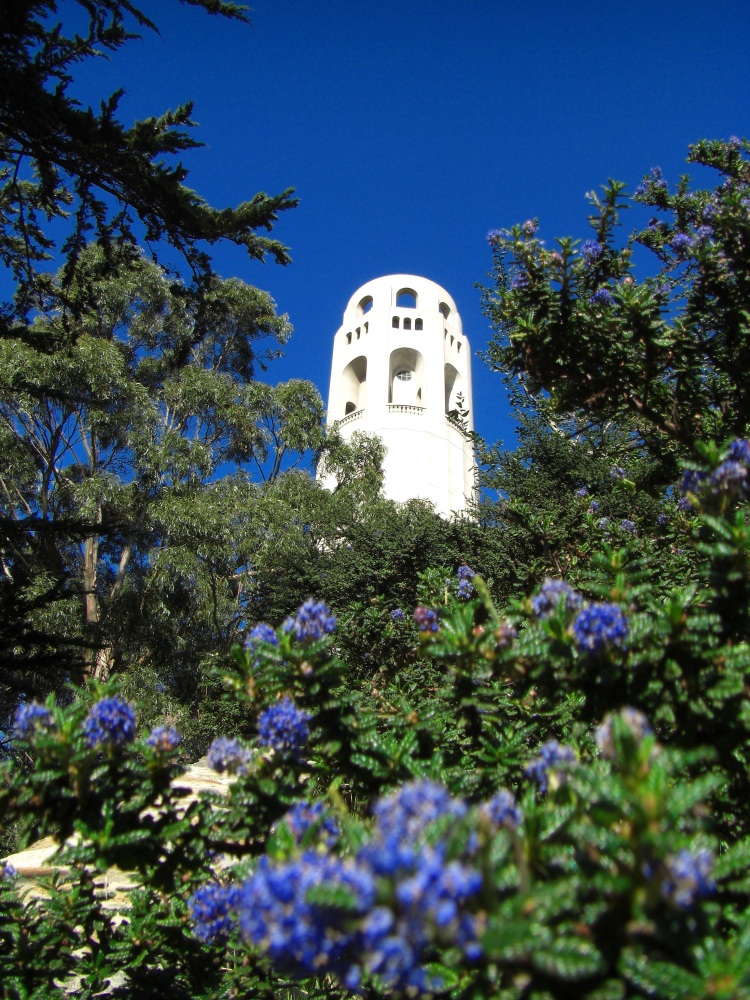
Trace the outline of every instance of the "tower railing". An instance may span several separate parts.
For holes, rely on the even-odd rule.
[[[409,413],[419,415],[423,414],[426,407],[409,404],[394,404],[390,403],[388,407],[389,412],[396,413]]]
[[[360,409],[351,412],[336,422],[340,428],[362,417],[364,410]]]

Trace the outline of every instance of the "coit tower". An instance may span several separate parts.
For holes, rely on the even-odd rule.
[[[328,425],[337,424],[344,439],[359,430],[378,435],[385,443],[384,496],[399,502],[417,498],[429,500],[443,517],[465,511],[474,501],[476,488],[473,449],[468,433],[473,427],[470,348],[454,301],[446,291],[428,278],[399,274],[374,279],[361,286],[349,300],[334,340],[328,408]],[[334,486],[323,474],[323,485]]]

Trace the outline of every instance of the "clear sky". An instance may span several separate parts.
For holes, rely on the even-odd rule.
[[[349,297],[366,280],[387,273],[417,273],[440,283],[455,299],[473,350],[482,351],[491,335],[475,287],[492,264],[486,232],[539,216],[541,237],[549,243],[559,236],[587,237],[585,193],[611,178],[626,181],[631,191],[649,168],[658,164],[671,182],[684,172],[688,144],[700,138],[750,134],[750,6],[746,0],[638,0],[627,2],[527,0],[513,3],[494,0],[255,0],[251,27],[213,17],[170,0],[141,0],[140,6],[157,22],[161,33],[126,45],[111,62],[81,71],[81,96],[125,87],[122,120],[155,114],[186,100],[195,100],[196,137],[208,145],[185,156],[190,185],[215,206],[233,205],[261,190],[272,194],[294,186],[301,206],[282,216],[274,234],[292,250],[289,267],[252,264],[233,248],[215,254],[216,268],[224,277],[235,275],[270,292],[296,329],[283,358],[268,371],[267,379],[310,378],[327,399],[332,340]],[[513,427],[502,382],[476,357],[473,364],[475,427],[489,441],[513,442]]]

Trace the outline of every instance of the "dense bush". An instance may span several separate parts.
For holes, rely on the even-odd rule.
[[[376,609],[383,637],[420,648],[421,670],[354,681],[338,653],[341,630],[327,606],[311,599],[278,628],[257,624],[223,680],[227,697],[242,710],[243,731],[219,735],[209,750],[208,765],[233,776],[226,794],[186,795],[178,732],[165,725],[139,735],[136,709],[111,686],[94,686],[67,708],[25,702],[16,713],[16,736],[33,761],[28,771],[9,763],[4,766],[0,810],[21,827],[23,844],[50,832],[60,843],[54,874],[32,885],[5,867],[0,898],[1,979],[4,997],[43,996],[64,985],[78,996],[279,996],[300,984],[309,995],[449,993],[469,997],[741,997],[750,995],[747,810],[747,642],[741,631],[748,605],[728,607],[717,579],[743,593],[748,580],[744,494],[749,445],[742,440],[697,471],[686,523],[676,522],[699,570],[695,584],[678,588],[648,576],[641,539],[629,532],[603,541],[576,584],[548,578],[531,596],[498,612],[481,577],[463,564],[449,581],[433,576],[432,600],[408,615],[401,609]],[[97,876],[113,866],[132,873],[132,888],[115,913],[95,885]]]

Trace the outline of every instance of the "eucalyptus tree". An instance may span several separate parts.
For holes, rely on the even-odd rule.
[[[287,318],[278,316],[269,295],[235,280],[210,279],[199,288],[185,288],[154,263],[127,255],[113,272],[105,250],[92,245],[80,254],[72,283],[62,273],[30,330],[34,338],[55,340],[68,302],[79,311],[75,339],[52,354],[39,351],[23,337],[0,340],[0,434],[7,461],[0,470],[3,592],[8,628],[2,654],[11,664],[40,665],[53,652],[67,651],[66,667],[106,677],[123,649],[144,656],[144,632],[174,637],[182,629],[182,644],[205,628],[213,641],[236,639],[263,521],[257,485],[243,469],[255,459],[277,477],[285,460],[323,447],[322,401],[312,385],[297,380],[271,388],[254,381],[257,363],[271,359],[291,332]]]

